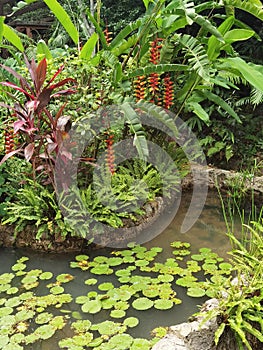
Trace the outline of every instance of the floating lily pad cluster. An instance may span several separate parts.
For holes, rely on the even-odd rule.
[[[65,316],[45,311],[48,309],[56,308],[58,309],[72,301],[71,295],[65,293],[62,284],[71,280],[73,276],[64,274],[57,276],[55,282],[47,284],[47,295],[37,296],[34,291],[40,283],[46,280],[50,280],[53,276],[52,272],[47,272],[37,269],[26,271],[26,265],[27,257],[21,257],[12,268],[12,272],[0,275],[0,349],[7,350],[20,350],[25,348],[23,347],[41,340],[45,340],[52,337],[56,332],[64,327],[67,321]],[[32,323],[36,323],[33,331],[32,329]]]
[[[0,350],[19,350],[24,349],[39,341],[44,341],[58,334],[56,342],[59,348],[73,350],[96,349],[101,350],[150,349],[154,342],[158,340],[158,334],[163,335],[164,329],[157,330],[152,340],[133,338],[129,333],[129,329],[138,326],[139,319],[135,317],[127,317],[127,311],[133,310],[144,311],[151,309],[160,310],[168,310],[181,303],[176,294],[177,285],[187,288],[187,294],[192,297],[216,296],[214,286],[222,284],[231,274],[232,266],[207,248],[200,249],[198,254],[191,254],[189,243],[176,241],[171,244],[171,256],[161,263],[162,247],[153,247],[149,250],[142,246],[131,244],[126,249],[112,252],[110,256],[99,255],[91,259],[88,255],[78,255],[70,264],[71,268],[80,268],[83,272],[83,282],[86,289],[85,295],[79,295],[73,298],[69,293],[65,293],[65,286],[74,279],[73,275],[67,273],[54,276],[52,272],[37,269],[27,270],[27,257],[20,258],[12,267],[12,271],[0,274]],[[90,320],[91,316],[101,312],[109,319],[100,323],[92,324]],[[63,336],[60,330],[68,329]],[[40,285],[42,293],[37,293]],[[43,287],[46,292],[43,295]]]
[[[107,320],[97,324],[93,324],[87,320],[79,320],[72,323],[71,328],[75,334],[71,337],[65,338],[58,343],[61,348],[66,348],[72,350],[76,349],[79,350],[83,350],[87,348],[95,348],[99,350],[123,350],[127,349],[136,350],[142,349],[147,350],[151,348],[154,342],[141,338],[134,338],[126,332],[130,329],[137,326],[140,321],[134,317],[128,317],[122,322],[115,322]],[[98,335],[94,338],[94,331]]]

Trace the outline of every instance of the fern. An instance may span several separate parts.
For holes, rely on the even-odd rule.
[[[263,21],[263,14],[262,3],[258,0],[225,0],[223,1],[225,6],[229,6],[228,5],[233,7],[238,8],[253,15],[262,21]]]
[[[210,63],[205,49],[196,38],[186,34],[182,36],[178,36],[178,39],[183,48],[183,50],[186,54],[185,58],[188,58],[188,61],[190,65],[189,69],[192,70],[196,71],[197,74],[202,78],[207,81],[209,80],[210,70]]]

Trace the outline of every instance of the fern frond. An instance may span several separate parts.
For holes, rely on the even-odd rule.
[[[232,6],[236,8],[238,8],[253,15],[259,19],[263,21],[263,14],[262,3],[258,0],[224,0],[224,5],[227,6]]]
[[[186,54],[185,58],[187,58],[190,65],[190,70],[194,70],[199,76],[205,80],[209,80],[210,70],[210,63],[205,49],[196,38],[186,34],[182,36],[179,36],[179,41],[183,48],[183,50]]]

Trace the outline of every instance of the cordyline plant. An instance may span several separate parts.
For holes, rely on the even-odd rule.
[[[76,81],[72,78],[66,78],[54,84],[54,81],[64,68],[64,65],[59,68],[49,81],[46,82],[47,78],[47,62],[45,58],[37,65],[34,59],[30,62],[25,56],[25,61],[32,81],[31,84],[21,75],[7,66],[1,65],[1,67],[13,75],[19,81],[19,85],[9,82],[1,82],[2,85],[20,92],[24,95],[24,99],[19,99],[16,94],[6,91],[6,94],[14,100],[14,105],[0,104],[9,110],[14,121],[13,126],[13,132],[21,140],[21,144],[15,149],[10,150],[3,158],[0,165],[13,155],[18,154],[23,157],[28,161],[32,163],[33,169],[33,173],[40,171],[48,176],[50,182],[54,185],[53,178],[53,174],[55,158],[59,151],[60,156],[64,158],[64,162],[71,160],[70,146],[70,141],[68,142],[68,147],[61,151],[60,146],[62,142],[69,137],[68,133],[70,126],[70,121],[68,116],[64,116],[63,113],[66,103],[61,106],[55,116],[46,108],[52,98],[68,95],[75,93]],[[73,85],[62,90],[54,91],[64,86],[69,83]],[[67,143],[63,142],[64,148]]]

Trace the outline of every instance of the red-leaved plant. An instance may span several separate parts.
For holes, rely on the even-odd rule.
[[[26,160],[31,162],[33,166],[33,171],[40,171],[45,173],[49,176],[49,180],[53,183],[53,175],[55,156],[58,152],[59,148],[63,141],[69,137],[68,133],[70,126],[70,117],[62,115],[66,104],[65,102],[59,109],[55,116],[46,108],[52,98],[75,93],[76,81],[72,78],[67,78],[55,83],[54,82],[65,66],[60,67],[50,80],[46,82],[47,78],[47,62],[45,58],[40,61],[38,66],[33,58],[30,63],[25,56],[25,60],[31,79],[31,84],[21,75],[9,67],[2,65],[0,66],[13,75],[19,81],[19,85],[9,82],[0,82],[1,86],[2,85],[20,92],[24,95],[22,99],[6,90],[6,94],[14,100],[14,105],[9,105],[2,103],[0,105],[6,108],[10,111],[14,121],[13,126],[13,133],[18,136],[20,143],[19,147],[8,152],[3,158],[0,165],[13,155],[18,154],[23,156]],[[60,148],[60,154],[66,162],[71,159],[70,146],[70,142],[68,142],[69,147],[61,152]],[[70,83],[73,86],[67,87],[62,90],[54,91]]]

